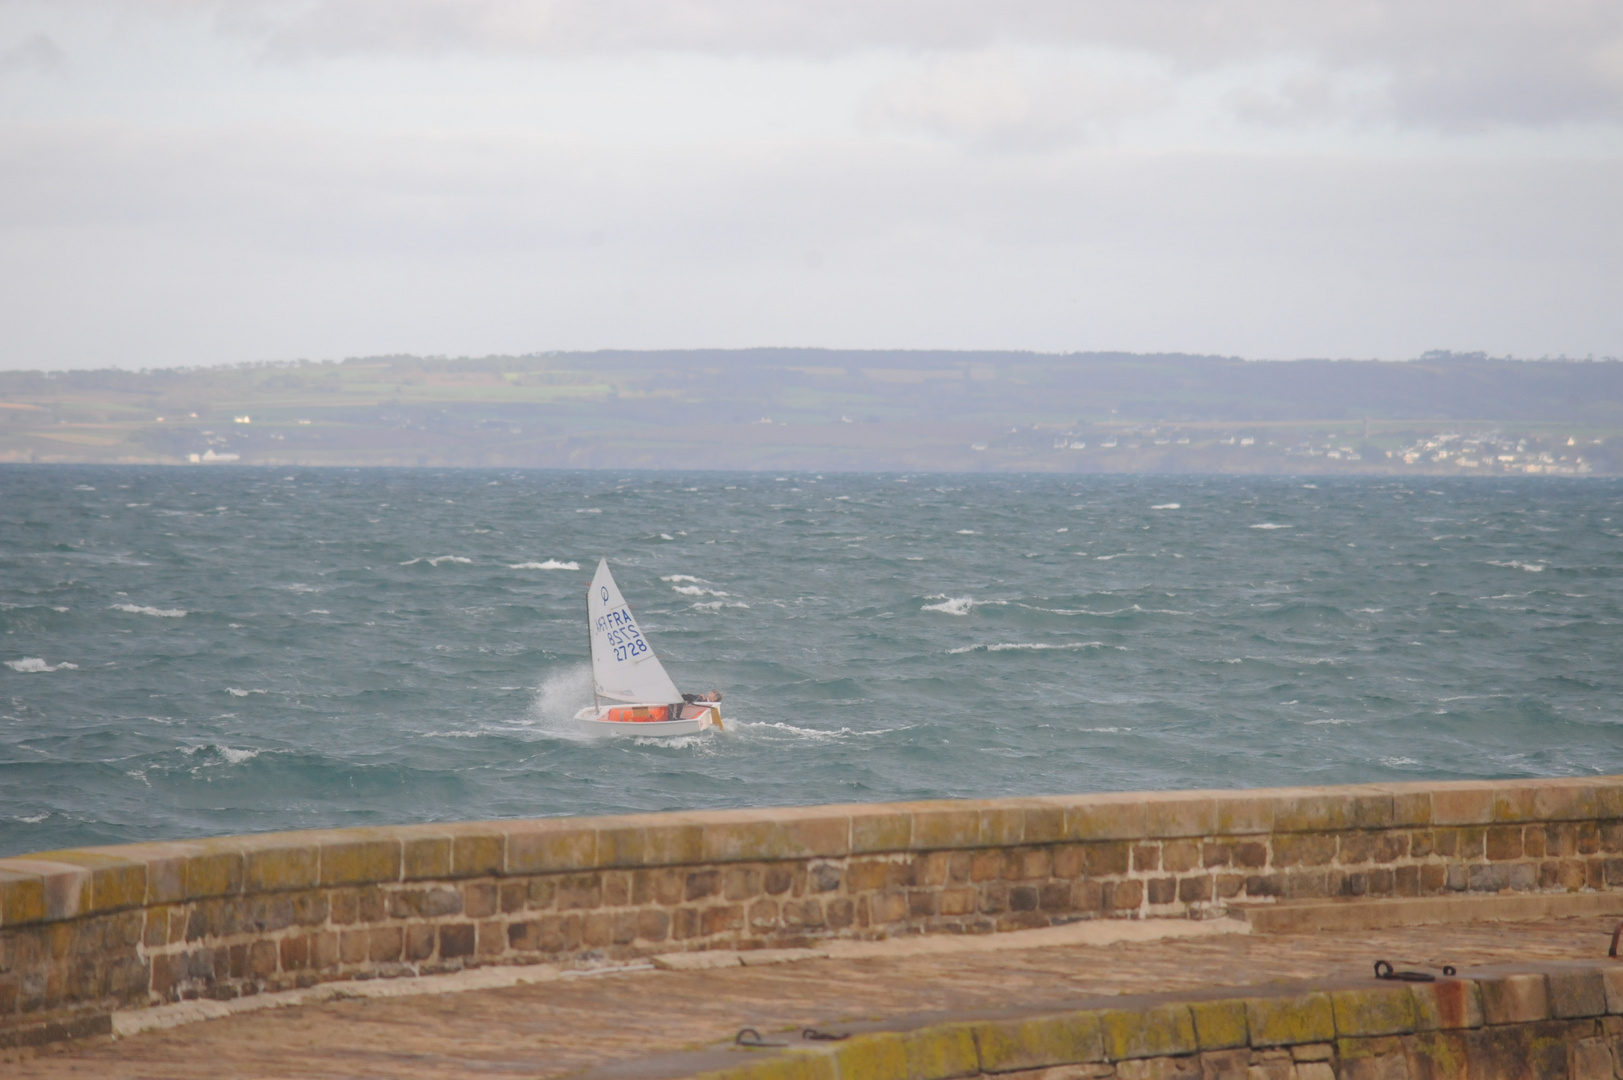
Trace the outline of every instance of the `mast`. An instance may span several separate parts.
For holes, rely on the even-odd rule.
[[[590,602],[592,591],[592,584],[589,582],[585,598],[587,616],[586,625],[588,637],[588,657],[593,693],[594,710],[600,710],[601,707],[597,690],[597,680],[593,652],[592,625],[590,610]]]

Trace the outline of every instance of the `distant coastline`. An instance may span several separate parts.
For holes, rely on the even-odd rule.
[[[997,352],[758,349],[537,354],[455,359],[402,356],[150,371],[0,372],[0,462],[82,464],[758,469],[770,470],[1472,476],[1623,475],[1623,362],[1523,361],[1434,352],[1410,362],[1300,360],[1261,363],[1214,356]]]

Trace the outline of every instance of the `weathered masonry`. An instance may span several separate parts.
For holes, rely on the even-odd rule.
[[[1330,788],[1123,794],[729,811],[318,831],[60,851],[0,860],[0,1046],[109,1030],[111,1011],[198,997],[229,998],[344,979],[424,975],[478,965],[616,958],[707,948],[792,947],[821,938],[995,932],[1094,918],[1177,918],[1308,900],[1602,892],[1623,889],[1623,776],[1600,779],[1372,785]]]
[[[1335,985],[1270,986],[1235,995],[1120,999],[1070,1011],[1013,1017],[963,1018],[905,1029],[860,1031],[838,1044],[806,1042],[789,1035],[782,1050],[695,1053],[672,1063],[665,1075],[721,1080],[1170,1080],[1613,1080],[1623,1069],[1623,967],[1564,964],[1514,969],[1483,969],[1429,983],[1406,985],[1365,980]]]

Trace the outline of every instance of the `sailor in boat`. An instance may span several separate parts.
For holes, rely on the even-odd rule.
[[[594,685],[594,704],[575,715],[588,729],[603,733],[649,735],[684,735],[697,733],[709,727],[722,728],[719,692],[684,694],[678,690],[654,654],[611,575],[606,560],[601,560],[587,595],[587,613]],[[604,698],[624,704],[603,704]]]

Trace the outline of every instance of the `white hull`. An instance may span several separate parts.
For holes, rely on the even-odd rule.
[[[578,725],[593,734],[626,737],[677,737],[697,734],[709,728],[723,730],[719,709],[713,706],[701,707],[697,710],[699,715],[676,720],[658,721],[642,721],[612,720],[607,718],[611,711],[618,711],[625,707],[611,706],[589,707],[579,711],[574,717]]]

